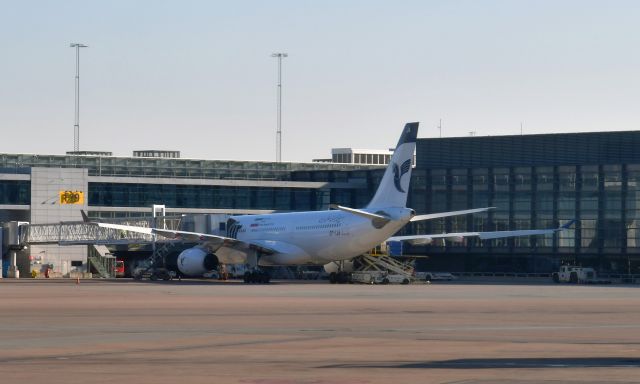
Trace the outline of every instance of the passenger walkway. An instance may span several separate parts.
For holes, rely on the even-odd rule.
[[[153,242],[153,236],[121,230],[102,228],[90,223],[80,222],[63,222],[54,224],[25,224],[21,226],[20,237],[21,244],[48,244],[71,245],[128,244],[147,244]],[[155,219],[158,225],[153,226],[154,218],[121,219],[107,220],[112,223],[145,227],[156,227],[177,230],[180,226],[182,217],[160,217]],[[163,242],[169,240],[159,236],[156,242]]]

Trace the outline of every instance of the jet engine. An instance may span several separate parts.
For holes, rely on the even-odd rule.
[[[177,259],[177,267],[182,274],[188,276],[201,276],[205,273],[218,267],[219,261],[216,255],[207,252],[201,248],[194,247],[185,250],[180,253]]]

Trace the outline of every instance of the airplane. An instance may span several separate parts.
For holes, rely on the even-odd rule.
[[[487,232],[474,232],[422,235],[393,236],[408,223],[412,222],[488,211],[491,207],[417,215],[413,209],[406,207],[419,122],[405,124],[393,155],[373,198],[365,208],[358,209],[332,204],[330,210],[231,216],[226,224],[227,236],[97,222],[90,222],[101,227],[157,235],[199,244],[180,252],[177,262],[178,270],[186,276],[197,276],[214,269],[220,264],[247,264],[250,269],[245,275],[245,282],[269,282],[269,275],[259,267],[268,266],[325,265],[334,262],[352,259],[363,254],[388,240],[410,241],[416,244],[426,244],[436,239],[462,239],[468,237],[478,237],[482,239],[493,239],[505,237],[553,234],[569,227],[572,223],[559,228],[530,230]],[[84,213],[85,221],[89,221]]]

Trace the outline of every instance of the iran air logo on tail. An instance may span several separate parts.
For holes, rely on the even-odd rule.
[[[407,159],[399,168],[395,162],[393,166],[394,178],[394,183],[397,190],[402,193],[406,193],[405,192],[402,188],[401,184],[401,180],[402,176],[408,172],[411,166],[411,159]]]

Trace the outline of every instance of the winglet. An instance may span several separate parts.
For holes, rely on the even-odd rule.
[[[91,223],[91,219],[88,216],[84,210],[82,210],[80,211],[82,216],[83,222],[87,223]]]
[[[577,221],[576,219],[573,219],[571,220],[560,227],[561,230],[567,229],[574,225]]]

